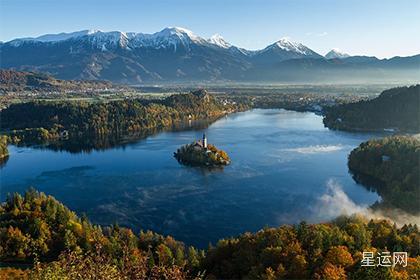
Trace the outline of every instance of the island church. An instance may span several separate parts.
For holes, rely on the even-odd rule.
[[[205,133],[203,133],[203,135],[202,140],[199,140],[194,143],[194,148],[198,150],[199,149],[207,149],[207,139]]]

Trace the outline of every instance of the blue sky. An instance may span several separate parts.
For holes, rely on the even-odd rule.
[[[306,45],[323,55],[332,48],[338,48],[351,54],[375,55],[379,57],[406,56],[420,53],[420,0],[278,0],[214,0],[210,1],[190,0],[140,0],[134,1],[122,0],[116,1],[96,0],[0,0],[0,41],[6,41],[19,37],[37,36],[48,33],[68,32],[86,29],[114,30],[152,33],[169,26],[180,26],[191,30],[196,34],[207,38],[217,32],[232,44],[249,49],[261,49],[283,37],[289,37]]]

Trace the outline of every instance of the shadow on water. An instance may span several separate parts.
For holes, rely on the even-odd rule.
[[[384,182],[373,177],[359,172],[358,171],[349,169],[349,173],[352,177],[355,182],[368,190],[372,192],[378,192],[378,190],[383,189],[385,185]]]
[[[5,157],[0,159],[0,169],[2,169],[6,164],[9,159],[9,156],[7,156]]]
[[[203,176],[212,175],[210,174],[219,173],[223,173],[224,169],[225,166],[207,166],[191,165],[183,163],[182,163],[178,160],[177,160],[180,164],[187,168],[189,168],[195,170],[197,173],[202,175]]]
[[[371,192],[375,192],[381,197],[381,201],[377,201],[370,206],[371,209],[375,209],[391,211],[397,208],[406,212],[414,215],[418,215],[420,207],[417,200],[411,196],[412,194],[407,195],[403,192],[399,192],[394,190],[390,185],[385,182],[374,177],[360,172],[356,170],[349,169],[349,172],[355,182]]]

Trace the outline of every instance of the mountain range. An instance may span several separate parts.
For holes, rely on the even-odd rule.
[[[298,83],[315,82],[408,82],[418,82],[420,78],[420,55],[382,59],[365,56],[351,56],[338,50],[332,50],[324,57],[303,44],[284,38],[260,50],[247,50],[230,44],[217,34],[208,39],[203,38],[184,28],[171,27],[152,34],[112,31],[114,32],[104,32],[97,30],[87,30],[70,33],[49,34],[34,38],[22,38],[0,43],[0,68],[27,71],[45,72],[61,79],[108,80],[112,82],[134,84],[185,82],[255,82],[259,83],[294,82]]]

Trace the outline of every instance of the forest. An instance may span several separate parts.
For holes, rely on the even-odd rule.
[[[0,165],[5,161],[6,161],[9,156],[9,153],[7,145],[8,144],[7,137],[5,136],[0,135]]]
[[[136,99],[132,100],[119,100],[108,102],[64,101],[41,101],[13,104],[4,110],[0,111],[0,117],[2,121],[0,125],[1,129],[8,132],[11,143],[49,141],[60,138],[63,132],[67,132],[71,138],[87,134],[94,135],[123,134],[148,129],[169,127],[181,121],[216,118],[238,109],[232,105],[224,105],[218,101],[204,90],[198,90],[187,94],[176,94],[161,100],[157,99],[152,101]]]
[[[420,85],[394,88],[384,91],[376,98],[368,100],[328,107],[325,110],[325,115],[323,121],[328,128],[341,130],[354,131],[372,131],[389,130],[409,132],[420,132],[420,113],[419,109],[420,101]]]
[[[30,189],[24,194],[10,194],[0,207],[0,262],[9,267],[0,269],[0,279],[16,277],[22,279],[211,279],[346,279],[417,279],[420,268],[420,233],[416,225],[406,225],[399,227],[385,220],[368,220],[361,216],[340,217],[330,223],[314,224],[283,225],[277,228],[265,228],[255,233],[245,233],[237,237],[220,240],[215,246],[210,245],[205,251],[190,247],[168,236],[164,236],[148,231],[142,231],[137,234],[126,228],[115,225],[104,227],[91,224],[85,216],[81,218],[51,196]],[[376,252],[408,252],[408,266],[379,266],[365,267],[361,265],[363,251]]]
[[[414,214],[420,213],[420,145],[420,141],[417,137],[403,136],[393,136],[380,139],[373,139],[366,142],[362,143],[350,153],[348,160],[348,166],[357,181],[377,192],[382,197],[383,201],[377,206],[384,207],[394,207],[399,208]]]
[[[70,91],[106,91],[112,88],[116,88],[118,87],[109,82],[104,81],[74,80],[61,80],[57,79],[52,76],[45,73],[31,72],[26,72],[1,69],[0,72],[0,93],[4,93],[9,94],[14,92],[31,91],[32,93],[41,92],[62,92],[62,93]]]
[[[203,148],[199,146],[193,142],[193,143],[185,145],[179,148],[174,154],[174,156],[180,163],[188,165],[199,166],[206,166],[210,167],[215,166],[222,166],[230,164],[231,160],[226,152],[217,148],[215,145],[209,144],[207,148]]]

